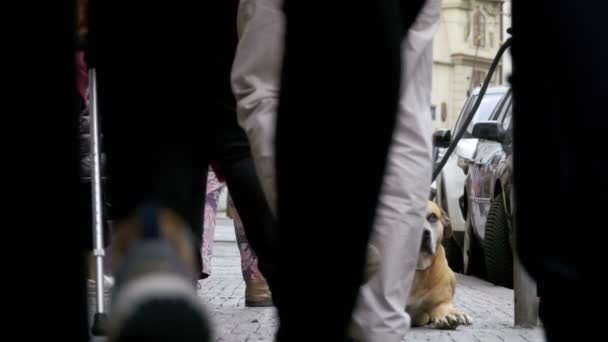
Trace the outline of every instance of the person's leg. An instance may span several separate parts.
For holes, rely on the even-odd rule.
[[[207,179],[207,193],[204,211],[204,226],[202,240],[202,248],[201,252],[202,258],[202,271],[200,277],[202,279],[209,277],[211,273],[214,239],[216,223],[216,217],[218,206],[218,201],[221,194],[225,187],[225,185],[219,181],[213,172],[209,171]]]
[[[189,31],[205,28],[196,24],[194,10],[183,1],[170,4],[142,4],[97,0],[91,1],[90,42],[87,59],[97,69],[99,105],[107,162],[109,199],[112,206],[112,216],[118,220],[127,217],[144,202],[154,200],[161,206],[174,210],[195,230],[200,232],[202,228],[202,210],[205,189],[199,185],[208,165],[208,134],[204,134],[205,127],[209,126],[210,116],[206,110],[197,111],[200,98],[211,88],[207,82],[201,82],[210,61],[214,55],[188,48]],[[188,70],[176,70],[176,65],[192,65]],[[217,74],[210,74],[208,78],[216,78]]]
[[[401,72],[401,45],[403,28],[409,28],[413,21],[402,21],[400,14],[400,1],[383,0],[342,3],[325,3],[321,9],[316,3],[287,0],[284,6],[286,18],[286,35],[276,136],[276,171],[278,196],[279,270],[281,288],[289,288],[293,295],[282,298],[278,306],[281,323],[278,334],[279,341],[319,340],[341,341],[345,339],[352,312],[362,280],[368,241],[375,213],[398,106]],[[301,307],[312,303],[324,306],[313,319]],[[307,282],[302,290],[301,274],[312,267],[316,281]],[[310,208],[314,207],[318,215],[311,215]],[[312,17],[315,24],[309,25]]]
[[[269,283],[275,295],[279,292],[274,281],[276,265],[274,253],[275,245],[275,235],[274,231],[276,222],[261,186],[260,181],[257,176],[248,139],[242,128],[238,124],[236,114],[233,108],[227,107],[221,111],[223,120],[218,128],[217,144],[218,148],[216,160],[219,167],[229,189],[231,199],[242,222],[248,240],[259,259],[259,266]]]
[[[283,51],[284,17],[281,7],[283,0],[240,0],[237,23],[239,40],[232,71],[232,86],[237,102],[238,121],[249,139],[256,172],[271,209],[276,215],[276,184],[274,154],[274,142],[275,120],[278,103],[280,70]]]
[[[246,235],[243,224],[237,214],[234,220],[235,232],[236,234],[238,247],[241,258],[241,267],[243,279],[246,282],[259,279],[265,279],[258,267],[258,258],[248,241]]]
[[[410,325],[410,318],[405,309],[415,273],[422,236],[424,213],[429,195],[431,176],[431,135],[432,131],[430,110],[432,69],[432,45],[434,33],[438,29],[441,7],[441,0],[429,0],[419,15],[403,43],[402,97],[400,102],[395,131],[390,151],[371,241],[379,250],[381,257],[380,269],[361,289],[359,301],[353,316],[353,337],[361,341],[401,342]]]
[[[136,72],[138,77],[131,79],[124,76],[131,69],[118,60],[106,64],[98,62],[100,107],[106,132],[105,146],[108,156],[108,195],[116,222],[116,231],[113,247],[117,283],[112,299],[112,314],[110,318],[110,341],[127,341],[133,338],[201,340],[206,341],[209,337],[209,327],[200,308],[201,304],[192,285],[196,274],[200,273],[200,260],[197,256],[200,246],[205,185],[201,185],[206,167],[205,152],[193,147],[196,143],[187,141],[187,137],[195,137],[197,133],[189,130],[188,117],[183,115],[162,119],[164,113],[187,108],[174,108],[163,100],[177,100],[176,96],[163,97],[167,94],[156,94],[151,97],[160,100],[153,105],[133,102],[133,94],[119,83],[132,81],[135,88],[141,86],[140,90],[158,91],[141,85],[152,80],[143,78],[142,72]],[[162,112],[155,113],[154,105]]]
[[[111,334],[113,339],[150,336],[155,339],[174,340],[209,339],[208,330],[192,283],[200,268],[200,244],[205,187],[201,186],[209,161],[209,133],[215,128],[208,108],[200,103],[213,107],[218,98],[226,95],[219,85],[225,83],[229,87],[230,57],[227,47],[232,39],[226,24],[235,13],[222,2],[210,4],[203,10],[188,1],[152,3],[99,0],[92,9],[91,46],[94,65],[98,73],[100,103],[107,155],[109,195],[116,224],[117,262],[121,264],[113,300]],[[208,50],[195,45],[196,40],[202,42]],[[161,316],[153,310],[165,311]],[[171,302],[170,297],[179,299]]]
[[[3,325],[4,338],[19,340],[52,340],[89,341],[89,331],[87,310],[85,249],[88,242],[80,221],[88,215],[79,195],[78,113],[76,99],[74,52],[75,1],[37,3],[35,9],[28,3],[12,3],[10,13],[13,22],[21,23],[8,33],[1,67],[3,88],[7,90],[0,106],[4,117],[3,128],[4,181],[3,194],[8,202],[4,204],[3,257],[3,290],[7,295],[2,308],[9,316]]]
[[[241,261],[241,267],[243,279],[246,285],[245,296],[245,305],[251,307],[264,307],[273,305],[272,296],[267,281],[258,267],[258,259],[247,238],[244,226],[234,205],[229,197],[228,209],[231,213],[234,225],[238,248],[240,253]]]
[[[549,341],[589,340],[591,332],[576,329],[581,326],[598,326],[600,316],[580,314],[592,310],[600,282],[590,281],[590,272],[602,258],[603,250],[597,243],[597,231],[590,227],[597,227],[597,217],[585,214],[605,211],[605,189],[599,172],[604,168],[606,158],[604,148],[605,125],[597,125],[606,101],[608,69],[608,50],[605,45],[594,43],[608,35],[608,29],[603,15],[608,9],[608,2],[586,0],[580,1],[533,1],[518,0],[513,2],[513,54],[514,71],[512,79],[514,99],[514,173],[517,246],[521,261],[536,281],[540,298],[539,314]],[[539,209],[539,195],[545,208],[551,208],[550,213]],[[537,20],[543,17],[542,26]]]

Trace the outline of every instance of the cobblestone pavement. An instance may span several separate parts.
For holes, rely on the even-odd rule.
[[[234,237],[234,232],[230,220],[220,219],[218,223],[211,277],[200,282],[201,286],[199,294],[206,304],[216,328],[214,341],[233,342],[271,341],[278,322],[274,308],[248,308],[244,306],[244,293],[245,289],[240,272],[240,260]],[[513,291],[505,288],[498,287],[475,278],[459,275],[455,302],[458,309],[469,314],[475,320],[473,325],[459,328],[454,331],[436,330],[421,328],[412,329],[403,341],[483,342],[504,341],[539,342],[545,340],[541,329],[522,329],[513,327]],[[97,338],[94,342],[103,342],[105,339]]]

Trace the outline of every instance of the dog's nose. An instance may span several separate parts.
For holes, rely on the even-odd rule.
[[[423,240],[430,240],[431,236],[430,231],[428,230],[424,230],[423,235]]]

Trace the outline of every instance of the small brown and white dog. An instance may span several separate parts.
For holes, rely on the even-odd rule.
[[[442,242],[444,237],[451,234],[448,217],[444,211],[433,202],[429,201],[427,205],[421,248],[415,277],[406,308],[411,317],[413,326],[430,326],[439,329],[454,329],[460,325],[469,325],[473,323],[469,316],[454,309],[453,300],[456,287],[456,278],[454,273],[449,267]]]

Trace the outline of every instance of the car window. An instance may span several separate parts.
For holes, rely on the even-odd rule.
[[[471,137],[474,124],[481,121],[487,121],[499,102],[502,97],[502,94],[486,94],[482,100],[480,105],[474,116],[474,117],[469,126],[467,127],[466,136]]]
[[[477,98],[477,95],[471,95],[471,96],[467,101],[463,107],[463,110],[459,116],[457,121],[455,125],[454,132],[453,130],[452,134],[455,134],[460,131],[463,123],[465,114],[469,112],[470,109],[475,102]]]
[[[491,115],[489,120],[502,122],[504,118],[506,110],[507,109],[509,105],[511,100],[510,91],[502,98],[492,114]]]
[[[503,126],[504,129],[507,130],[511,127],[510,126],[512,118],[512,101],[509,101],[508,107],[506,111],[505,110],[506,114],[502,122]]]
[[[467,129],[463,137],[468,138],[472,137],[472,132],[474,124],[480,121],[484,121],[488,120],[490,116],[496,107],[503,95],[499,93],[491,94],[486,94],[482,100],[478,109],[476,112],[474,117]],[[465,104],[464,109],[461,113],[456,124],[454,129],[453,134],[457,134],[461,129],[465,119],[465,115],[467,114],[474,105],[477,99],[477,95],[472,95],[469,99]]]

